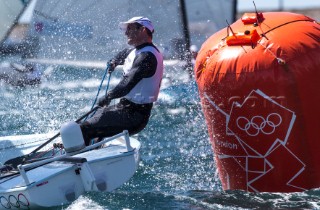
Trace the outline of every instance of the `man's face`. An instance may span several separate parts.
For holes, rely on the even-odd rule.
[[[128,44],[133,46],[137,46],[137,45],[139,42],[140,38],[143,28],[144,27],[136,24],[129,24],[127,27],[127,29],[125,33],[125,36],[126,34],[128,40],[127,42]]]

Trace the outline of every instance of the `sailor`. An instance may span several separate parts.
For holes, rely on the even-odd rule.
[[[191,62],[194,67],[196,60],[198,53],[198,47],[195,45],[191,45],[190,48],[191,58]]]
[[[80,124],[81,129],[86,145],[90,144],[92,139],[112,136],[126,130],[132,135],[137,133],[144,129],[148,122],[153,104],[157,100],[163,73],[163,57],[158,48],[153,43],[153,39],[154,27],[151,21],[145,17],[134,17],[129,20],[119,24],[120,28],[124,31],[127,38],[127,42],[132,48],[123,50],[119,53],[110,61],[111,67],[108,69],[112,72],[117,65],[123,65],[124,73],[121,80],[115,88],[109,91],[102,97],[98,101],[98,105],[100,106],[92,117]],[[113,105],[109,105],[112,99],[120,99],[118,103]]]

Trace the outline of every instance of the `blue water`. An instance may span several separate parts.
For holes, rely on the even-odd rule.
[[[155,105],[148,126],[139,134],[138,138],[142,144],[140,165],[134,176],[120,188],[110,193],[89,193],[85,194],[69,205],[51,208],[52,209],[112,209],[194,209],[199,210],[208,209],[320,209],[320,190],[316,189],[301,193],[249,193],[241,191],[223,191],[219,180],[216,175],[216,169],[213,159],[213,155],[197,93],[197,88],[194,82],[181,83],[172,81],[173,86],[162,89],[159,100]],[[42,71],[46,70],[42,78],[42,84],[31,87],[14,87],[0,81],[0,136],[17,135],[39,133],[45,133],[58,130],[61,124],[67,121],[74,120],[89,110],[94,99],[103,74],[103,70],[98,70],[61,67],[52,67],[44,66]],[[111,80],[111,88],[117,83],[120,73],[115,73]]]

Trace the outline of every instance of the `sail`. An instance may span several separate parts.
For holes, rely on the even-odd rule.
[[[23,1],[19,0],[0,0],[0,43],[5,39],[13,25],[15,24],[25,5],[24,5]]]
[[[152,21],[155,27],[154,42],[163,53],[166,59],[182,59],[183,55],[186,51],[187,42],[184,31],[181,9],[181,0],[70,0],[38,0],[35,7],[30,29],[29,30],[29,36],[38,43],[36,53],[29,56],[41,59],[46,59],[78,61],[106,61],[119,51],[126,47],[126,39],[123,32],[120,31],[118,26],[119,22],[127,20],[135,16],[146,16]],[[190,23],[191,35],[191,41],[196,44],[200,43],[205,39],[207,35],[220,29],[226,25],[225,20],[233,21],[235,0],[196,0],[198,1],[186,0],[186,9],[187,19]]]

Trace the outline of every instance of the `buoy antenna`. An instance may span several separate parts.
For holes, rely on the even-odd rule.
[[[265,37],[268,41],[269,40],[266,36],[263,30],[262,29],[261,25],[259,24],[262,23],[264,19],[263,14],[258,12],[255,2],[253,1],[254,6],[256,15],[256,22],[255,24],[260,27],[261,32],[262,32],[261,36]]]
[[[255,11],[257,15],[258,18],[258,13],[256,5],[254,1],[253,2],[255,9]]]
[[[234,36],[235,34],[230,25],[228,21],[229,20],[226,20],[227,26],[228,24],[228,30],[230,28],[231,31]],[[229,35],[229,34],[228,33],[228,35]]]
[[[262,13],[259,13],[256,6],[255,2],[253,1],[254,6],[256,15],[257,24],[259,25],[259,22],[260,24],[263,20],[264,19]]]

